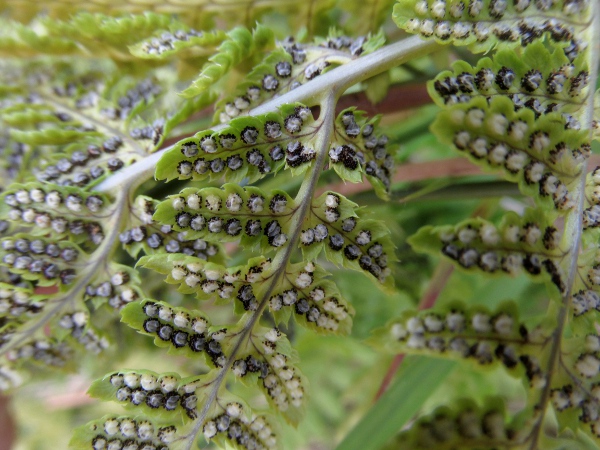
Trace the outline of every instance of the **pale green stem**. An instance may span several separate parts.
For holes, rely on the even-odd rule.
[[[440,46],[433,41],[423,41],[418,35],[386,46],[370,54],[366,55],[334,69],[287,93],[273,99],[249,111],[248,115],[257,115],[277,111],[283,104],[303,103],[309,106],[316,105],[326,92],[336,92],[338,96],[353,85],[399,65],[407,61],[428,54]],[[172,148],[172,146],[156,152],[111,176],[95,187],[94,191],[105,192],[134,188],[151,178],[154,174],[156,164],[165,152]],[[224,124],[210,128],[214,131],[223,130]]]
[[[568,238],[570,261],[567,277],[566,287],[557,319],[557,325],[552,336],[551,350],[546,370],[547,375],[546,384],[543,389],[539,404],[540,410],[540,416],[532,431],[531,450],[537,450],[539,435],[542,431],[542,426],[545,414],[550,397],[553,376],[560,357],[561,345],[564,331],[569,315],[568,313],[571,301],[574,282],[578,274],[578,259],[581,247],[581,241],[583,229],[582,219],[585,206],[585,191],[587,171],[587,161],[582,165],[580,181],[573,193],[576,202],[576,206],[566,219],[564,235]],[[589,49],[591,55],[590,68],[590,75],[588,99],[583,124],[589,132],[589,138],[591,142],[593,130],[592,123],[594,116],[594,88],[598,75],[598,66],[600,55],[600,6],[597,1],[591,2],[592,14],[591,28],[589,45],[593,47]]]

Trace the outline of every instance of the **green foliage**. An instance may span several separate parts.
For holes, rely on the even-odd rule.
[[[529,449],[598,448],[600,432],[600,339],[596,323],[600,308],[598,232],[600,221],[600,170],[588,167],[598,133],[597,77],[600,10],[592,0],[405,0],[393,1],[225,2],[92,2],[75,11],[65,2],[47,1],[43,17],[39,5],[23,0],[0,3],[5,14],[0,35],[0,188],[0,390],[5,391],[54,372],[84,372],[92,379],[89,396],[128,410],[128,416],[100,406],[79,418],[71,448],[101,450],[188,450],[205,445],[241,449],[325,446],[347,450],[357,448],[525,448]],[[398,178],[424,179],[422,166],[441,172],[452,147],[519,198],[479,204],[475,213],[457,203],[460,192],[479,199],[488,178],[445,180],[398,188]],[[426,89],[440,112],[425,108],[372,116],[355,106],[363,97],[400,111],[411,83]],[[376,328],[367,342],[382,353],[408,355],[389,391],[374,393],[390,361],[353,341]],[[422,36],[398,40],[385,24],[387,17],[407,32]],[[292,434],[290,426],[327,430],[328,437]],[[488,54],[478,60],[461,48],[440,50],[441,43]],[[328,400],[341,386],[349,386],[346,400]],[[438,267],[409,249],[443,258]],[[404,171],[406,159],[413,159],[415,174]],[[390,382],[397,356],[381,385]],[[428,204],[424,200],[438,196],[448,202]],[[334,426],[348,433],[345,438],[328,430]],[[417,59],[437,49],[437,57]],[[372,395],[384,395],[371,407]]]

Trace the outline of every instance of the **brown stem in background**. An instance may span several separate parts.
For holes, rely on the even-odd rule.
[[[16,439],[16,427],[15,422],[9,410],[9,397],[7,397],[0,395],[0,450],[11,450]]]

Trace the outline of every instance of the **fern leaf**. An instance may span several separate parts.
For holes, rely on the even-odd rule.
[[[586,132],[575,129],[570,129],[567,120],[556,113],[545,114],[537,119],[532,111],[523,108],[515,113],[512,101],[505,98],[494,98],[489,104],[482,98],[476,98],[467,104],[457,104],[445,111],[441,112],[433,126],[434,131],[444,142],[451,143],[458,149],[466,153],[470,160],[488,170],[501,170],[506,179],[518,183],[523,193],[534,197],[542,207],[551,206],[562,212],[567,212],[575,206],[572,191],[577,185],[582,166],[590,152],[589,144]]]
[[[521,420],[514,420],[512,424],[506,423],[506,408],[500,399],[491,398],[487,400],[485,406],[481,407],[471,400],[461,400],[453,408],[443,407],[437,409],[429,415],[422,418],[409,430],[399,434],[392,444],[385,446],[386,450],[394,448],[406,448],[423,449],[430,448],[443,449],[460,448],[466,450],[473,450],[483,448],[508,447],[516,449],[526,449],[527,433],[531,431],[531,425],[524,427]]]
[[[271,405],[283,414],[284,418],[295,427],[303,417],[306,405],[307,381],[296,365],[298,358],[286,337],[277,328],[272,329],[258,329],[254,331],[245,348],[240,351],[239,356],[232,364],[232,372],[240,379],[246,383],[251,382],[258,385]]]
[[[566,243],[561,241],[562,235],[554,226],[539,220],[542,216],[539,211],[529,211],[525,217],[520,217],[515,214],[507,214],[498,228],[491,223],[480,219],[470,219],[454,226],[424,227],[410,239],[410,244],[422,251],[441,253],[465,270],[488,274],[506,274],[514,276],[522,272],[526,273],[535,279],[551,281],[561,294],[566,290],[567,269],[562,263],[566,250]]]
[[[391,177],[394,171],[394,158],[386,149],[388,141],[387,136],[376,132],[380,117],[367,120],[363,112],[351,108],[343,111],[337,117],[335,127],[335,135],[332,147],[329,153],[329,161],[335,172],[344,180],[352,182],[358,182],[362,181],[361,173],[365,175],[379,197],[388,200],[391,183]]]
[[[210,58],[195,81],[186,89],[182,93],[183,96],[192,97],[199,95],[211,88],[213,84],[220,80],[227,72],[247,58],[252,58],[257,52],[273,46],[273,34],[271,30],[263,26],[259,25],[251,32],[244,28],[239,27],[229,32],[228,37],[219,47],[218,52]]]
[[[305,258],[309,260],[316,258],[323,248],[327,258],[338,265],[360,271],[372,277],[384,286],[389,288],[393,284],[390,266],[395,260],[394,246],[389,235],[389,231],[382,222],[365,218],[357,210],[357,205],[338,194],[331,192],[326,192],[312,202],[310,214],[307,218],[301,232],[300,241]]]
[[[73,437],[70,443],[70,447],[76,449],[89,449],[91,444],[92,448],[103,448],[118,447],[125,448],[126,445],[139,447],[150,446],[161,450],[173,448],[169,445],[174,442],[178,429],[175,425],[158,424],[152,421],[142,420],[134,416],[117,416],[112,415],[103,417],[75,430]]]
[[[482,58],[475,67],[460,61],[455,64],[452,72],[445,71],[439,74],[429,85],[430,95],[439,105],[450,105],[458,102],[467,104],[473,97],[482,96],[491,99],[501,96],[511,98],[516,112],[522,108],[529,108],[537,115],[558,112],[565,114],[581,113],[585,99],[588,94],[589,72],[585,55],[581,55],[571,62],[560,48],[553,46],[549,48],[537,40],[518,55],[509,50],[500,50],[494,56],[493,60],[489,58]],[[567,122],[570,128],[580,127],[579,122],[573,118],[573,123]]]
[[[471,360],[481,365],[501,364],[516,377],[521,378],[525,376],[533,388],[540,388],[544,386],[545,378],[542,368],[541,354],[548,341],[544,324],[535,326],[520,320],[516,312],[516,304],[506,303],[493,312],[486,309],[457,304],[424,312],[407,312],[381,330],[377,331],[371,341],[374,345],[381,346],[391,353],[415,353],[447,358]]]
[[[383,34],[361,36],[355,39],[336,33],[331,33],[328,39],[312,44],[303,44],[291,39],[278,43],[276,48],[272,51],[258,64],[252,70],[238,87],[232,95],[228,95],[217,103],[214,118],[215,122],[225,123],[264,103],[276,96],[281,95],[309,82],[334,67],[347,63],[363,54],[367,54],[379,48],[384,42]]]
[[[591,12],[590,2],[585,1],[565,2],[532,2],[527,0],[510,3],[505,0],[477,0],[467,3],[460,0],[399,0],[394,9],[393,18],[397,25],[409,32],[444,43],[452,43],[460,45],[469,45],[471,50],[478,52],[488,51],[499,45],[515,47],[519,44],[525,46],[545,35],[560,44],[571,61],[586,47],[587,38],[582,34],[587,33]]]
[[[219,30],[215,30],[210,32],[204,32],[191,29],[190,30],[180,29],[175,30],[172,25],[168,28],[172,31],[164,31],[160,33],[136,43],[130,47],[130,52],[135,56],[144,59],[159,60],[196,58],[200,57],[213,55],[216,49],[217,45],[222,43],[227,37],[226,33]]]
[[[302,173],[315,156],[314,146],[314,137],[319,128],[308,108],[300,105],[286,105],[280,109],[280,113],[271,113],[259,116],[239,118],[231,121],[228,126],[217,131],[209,130],[197,133],[195,137],[182,140],[162,157],[157,166],[156,176],[160,179],[171,180],[175,178],[196,180],[211,179],[224,176],[230,181],[241,181],[246,176],[251,182],[282,169],[285,162],[289,167],[296,168],[296,173]]]

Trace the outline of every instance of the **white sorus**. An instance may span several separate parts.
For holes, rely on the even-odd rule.
[[[234,290],[234,286],[229,284],[225,284],[220,287],[219,292],[219,296],[222,298],[230,298]]]
[[[516,225],[509,225],[504,231],[504,239],[508,242],[512,243],[516,243],[519,242],[521,236],[520,233],[521,232],[520,228]]]
[[[139,385],[140,380],[140,376],[138,374],[134,373],[127,373],[123,375],[125,385],[130,388],[134,389],[138,387]]]
[[[425,347],[426,343],[425,337],[421,334],[411,334],[406,344],[408,348],[419,349]]]
[[[162,390],[163,392],[168,393],[173,391],[177,388],[178,382],[177,378],[176,377],[167,375],[162,377],[161,378],[159,382]]]
[[[173,426],[166,426],[168,427],[164,427],[160,428],[157,435],[160,441],[165,444],[169,444],[174,442],[176,438],[176,428]]]
[[[422,333],[426,330],[425,329],[422,322],[420,318],[416,317],[411,317],[406,323],[407,330],[411,333]]]
[[[202,318],[195,318],[192,322],[191,326],[192,330],[196,333],[201,334],[205,332],[208,326],[208,324],[206,320]]]
[[[594,266],[593,268],[588,271],[588,280],[595,285],[600,285],[600,266]]]
[[[419,19],[414,18],[410,19],[409,19],[405,26],[407,31],[410,32],[417,32],[420,28],[421,23]]]
[[[187,197],[187,206],[191,209],[192,209],[196,210],[201,208],[201,199],[199,195],[195,194],[192,194]]]
[[[236,273],[225,273],[224,277],[224,281],[228,283],[234,283],[239,280],[239,277],[240,273],[238,272]]]
[[[540,153],[547,149],[551,142],[549,137],[547,133],[541,132],[537,132],[531,136],[530,141],[532,149]]]
[[[29,223],[33,223],[35,220],[36,216],[36,212],[32,209],[28,209],[24,210],[21,217],[24,222]]]
[[[151,391],[156,390],[159,386],[157,379],[154,375],[150,374],[142,374],[140,380],[141,388],[147,391]]]
[[[546,167],[543,163],[539,162],[534,162],[528,166],[526,173],[526,178],[528,182],[532,183],[536,183],[540,181],[545,171]]]
[[[35,218],[35,223],[37,227],[42,228],[46,228],[50,227],[51,223],[51,221],[50,217],[46,214],[37,214]]]
[[[477,231],[470,226],[467,226],[458,231],[458,238],[462,244],[468,244],[472,242],[477,236]]]
[[[436,36],[442,39],[447,39],[450,35],[451,34],[451,30],[449,22],[445,21],[439,21],[435,26],[435,32]]]
[[[391,334],[394,338],[394,339],[399,340],[404,339],[407,335],[408,333],[406,329],[403,324],[398,323],[394,323],[396,324],[393,324],[390,330]]]
[[[465,131],[461,131],[457,133],[456,133],[454,141],[455,145],[459,148],[462,149],[466,148],[469,144],[471,138],[469,132]]]
[[[460,22],[460,21],[455,23],[453,28],[452,33],[455,38],[465,38],[470,34],[472,27],[471,23],[465,22]]]
[[[498,257],[496,253],[492,251],[483,253],[480,257],[480,267],[484,270],[491,272],[495,271],[498,267]]]
[[[221,273],[219,270],[215,269],[205,269],[204,272],[206,279],[213,281],[215,281],[221,278]],[[198,272],[200,271],[196,271],[194,272]]]
[[[512,172],[517,172],[523,169],[523,167],[527,164],[528,160],[527,154],[523,152],[517,151],[510,151],[507,157],[505,164],[507,169]]]
[[[231,193],[228,197],[226,201],[226,205],[227,209],[233,212],[235,212],[239,211],[243,203],[243,201],[239,194],[235,193]]]
[[[174,197],[172,200],[172,207],[177,211],[183,210],[185,206],[185,202],[183,198],[181,197]]]
[[[121,421],[120,428],[121,434],[125,437],[130,438],[136,436],[137,432],[137,429],[136,424],[133,420],[129,419],[124,419]]]
[[[218,342],[223,340],[224,339],[226,335],[226,331],[225,329],[221,329],[221,330],[216,331],[210,335],[213,340]]]
[[[73,314],[72,317],[73,322],[76,327],[82,327],[86,324],[88,320],[88,314],[82,311],[80,311]]]
[[[479,108],[471,108],[467,113],[466,118],[466,122],[470,127],[477,128],[481,127],[483,123],[483,119],[485,118],[485,114],[483,110]]]
[[[72,211],[77,212],[81,211],[82,206],[83,202],[82,198],[76,195],[71,194],[66,197],[65,205],[68,209]]]
[[[511,316],[505,313],[502,313],[496,317],[493,322],[494,329],[498,334],[503,335],[509,335],[512,331],[514,321]]]
[[[585,343],[586,350],[591,352],[595,352],[600,351],[600,336],[591,334],[586,336]]]
[[[313,278],[309,273],[305,272],[300,272],[296,279],[296,284],[300,289],[304,289],[308,287],[312,284],[313,280]]]
[[[221,198],[216,195],[208,195],[206,198],[206,205],[209,210],[214,211],[219,211],[221,207]]]
[[[206,281],[202,283],[202,289],[204,293],[209,294],[214,292],[218,290],[219,286],[218,282],[214,281]],[[187,282],[187,277],[186,279],[186,284]]]
[[[200,147],[207,153],[213,153],[217,151],[217,148],[216,143],[212,137],[206,136],[201,140]]]
[[[489,154],[489,159],[491,163],[496,164],[503,164],[508,154],[508,149],[505,145],[500,143],[493,146]]]
[[[465,116],[465,111],[464,111],[460,109],[456,109],[451,111],[451,120],[457,125],[459,125],[463,123]]]
[[[111,284],[114,286],[119,286],[127,282],[129,278],[129,274],[122,272],[117,272],[111,276]]]
[[[282,303],[282,299],[281,295],[272,296],[269,302],[269,306],[272,311],[279,311],[281,308],[283,304]]]
[[[187,274],[187,271],[183,268],[179,266],[175,266],[171,271],[171,276],[174,280],[179,281],[183,279]]]
[[[431,15],[436,18],[439,19],[445,18],[444,17],[446,13],[446,2],[443,0],[435,0],[431,5]]]
[[[171,308],[165,306],[161,306],[159,309],[158,314],[159,318],[164,321],[170,322],[172,320],[173,312]]]
[[[281,369],[278,373],[279,377],[283,380],[289,380],[293,377],[294,373],[293,369],[287,366],[285,366],[281,368]]]
[[[240,417],[243,411],[242,405],[241,404],[236,402],[233,402],[226,405],[226,413],[232,418],[236,418]]]
[[[104,426],[104,430],[107,435],[111,436],[117,434],[119,431],[119,421],[114,418],[110,418],[105,421]]]
[[[271,358],[270,363],[273,368],[278,369],[284,367],[287,361],[287,359],[285,355],[281,354],[278,353]]]
[[[309,262],[305,265],[304,270],[309,273],[313,273],[314,272],[316,268],[314,264],[315,263]]]
[[[490,332],[492,329],[490,322],[490,318],[487,314],[481,313],[475,313],[472,318],[472,326],[476,332],[485,333]]]
[[[472,151],[475,156],[481,158],[488,154],[488,147],[487,149],[488,141],[484,138],[480,137],[475,139],[469,143],[469,147]]]
[[[489,245],[496,245],[500,241],[500,237],[496,228],[496,227],[488,223],[484,223],[479,230],[479,234],[481,239],[484,244]]]
[[[515,253],[511,253],[504,257],[502,261],[502,268],[510,274],[513,275],[518,274],[522,267],[523,263],[523,258],[521,254]]]
[[[508,122],[507,118],[502,114],[493,114],[488,120],[488,125],[489,129],[495,133],[496,135],[503,136],[505,135],[507,130]]]
[[[182,328],[186,328],[189,324],[189,318],[188,314],[182,311],[178,311],[175,315],[173,319],[173,323],[178,327]]]
[[[211,420],[212,421],[207,421],[204,425],[203,429],[203,433],[206,438],[209,439],[213,438],[217,433],[217,427],[215,422]]]
[[[524,239],[527,244],[532,246],[536,244],[542,235],[540,228],[536,225],[530,224],[525,227],[523,235]]]
[[[30,199],[34,202],[40,203],[44,201],[45,199],[45,192],[40,189],[36,188],[33,188],[29,193]]]
[[[153,437],[154,433],[154,428],[152,424],[150,422],[146,421],[142,421],[138,423],[138,428],[137,432],[138,436],[143,442],[145,440],[149,440]]]
[[[558,411],[562,411],[571,406],[570,401],[568,394],[561,389],[554,389],[551,394],[551,401],[554,406]]]
[[[436,333],[442,331],[444,325],[442,321],[438,316],[432,314],[428,314],[424,319],[424,325],[428,332],[432,332]]]
[[[264,336],[264,337],[271,342],[276,342],[280,339],[281,335],[281,333],[277,328],[273,328],[266,332]]]
[[[321,288],[315,288],[309,294],[312,300],[316,302],[319,302],[324,299],[325,295],[325,291]]]
[[[427,1],[423,0],[419,1],[415,4],[415,12],[419,15],[424,15],[428,13],[428,5]]]
[[[465,322],[465,318],[463,312],[449,312],[446,317],[446,325],[449,330],[455,332],[461,332],[464,328]]]
[[[482,22],[477,22],[473,28],[473,31],[478,41],[484,41],[488,38],[490,33],[490,29],[488,25]],[[485,86],[485,90],[489,90],[491,86],[491,82]]]
[[[591,354],[582,354],[579,358],[575,364],[576,370],[583,376],[587,378],[591,378],[597,376],[600,371],[600,360],[595,355]]]
[[[430,36],[433,34],[434,28],[434,21],[427,19],[421,23],[421,25],[420,30],[422,34],[426,36]]]
[[[23,204],[27,204],[31,203],[31,199],[29,195],[29,192],[25,190],[20,190],[15,193],[15,197],[18,203]]]
[[[189,286],[190,287],[196,287],[200,281],[200,277],[194,273],[192,273],[185,277],[185,284]]]

